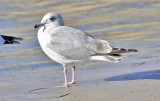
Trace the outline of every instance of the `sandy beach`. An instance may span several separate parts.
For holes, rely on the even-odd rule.
[[[90,66],[79,68],[77,68],[76,74],[77,84],[68,88],[52,88],[55,86],[63,82],[63,75],[62,71],[63,69],[58,66],[53,68],[48,67],[47,69],[42,68],[40,69],[37,68],[33,70],[13,71],[6,73],[7,77],[3,79],[1,85],[0,83],[1,88],[0,88],[2,92],[0,92],[1,98],[2,101],[22,101],[20,100],[27,101],[65,101],[63,100],[70,101],[95,101],[99,100],[104,101],[133,101],[137,100],[150,101],[158,101],[160,97],[159,98],[160,90],[159,82],[160,76],[160,70],[155,66],[151,65],[149,66],[145,64],[132,64],[127,61],[122,61],[124,62],[113,64],[110,63],[106,64],[90,65]],[[7,79],[12,78],[11,81]],[[72,77],[69,74],[68,77]],[[70,79],[72,78],[67,78]]]
[[[59,0],[55,1],[43,0],[39,1],[37,0],[33,0],[29,2],[26,0],[15,0],[9,1],[1,0],[0,28],[0,32],[5,35],[10,35],[24,38],[21,44],[13,45],[5,45],[0,47],[0,101],[159,101],[160,99],[160,33],[160,1],[156,0],[130,0],[132,1],[124,0],[111,0],[113,1],[103,0],[100,1],[96,0],[89,1],[81,0],[69,0],[65,1]],[[139,52],[135,53],[125,54],[123,60],[118,63],[100,62],[79,66],[76,69],[76,84],[67,88],[52,88],[64,82],[63,69],[61,65],[51,60],[41,49],[37,39],[37,30],[32,29],[36,23],[40,21],[44,14],[49,12],[56,12],[61,13],[65,21],[65,25],[80,29],[86,32],[91,33],[94,37],[109,41],[113,46],[127,48],[136,48]],[[68,80],[71,80],[71,70],[69,67],[68,72]]]

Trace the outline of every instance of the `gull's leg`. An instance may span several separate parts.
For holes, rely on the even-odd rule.
[[[64,68],[64,72],[63,70],[64,74],[64,78],[65,80],[64,87],[68,87],[67,76],[67,70],[65,66],[63,66]]]
[[[68,87],[67,76],[67,72],[66,65],[63,65],[64,71],[63,70],[64,76],[65,83],[64,81],[63,85],[57,86],[52,88],[54,88],[67,87]]]
[[[67,84],[75,84],[75,66],[73,66],[72,69],[72,81]]]

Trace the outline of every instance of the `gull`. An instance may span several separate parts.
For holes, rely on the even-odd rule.
[[[16,37],[12,36],[0,35],[0,45],[9,44],[19,44],[19,42],[15,40],[22,40],[24,38]]]
[[[39,28],[38,33],[38,40],[43,51],[53,60],[63,65],[64,71],[64,80],[65,80],[64,84],[59,87],[67,87],[71,84],[75,84],[75,69],[76,65],[89,63],[90,62],[100,61],[117,62],[122,59],[121,53],[133,52],[137,52],[137,50],[136,49],[132,49],[116,48],[111,46],[110,43],[104,40],[98,39],[95,38],[88,33],[81,31],[81,30],[70,27],[64,25],[64,23],[63,19],[61,15],[57,13],[52,12],[47,14],[42,18],[41,22],[35,25],[34,28]],[[67,81],[67,67],[68,67],[71,66],[72,68],[72,81],[70,82]]]

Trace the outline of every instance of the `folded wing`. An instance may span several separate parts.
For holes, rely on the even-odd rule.
[[[70,59],[78,60],[81,59],[89,57],[97,54],[98,53],[108,53],[112,51],[112,48],[107,41],[101,40],[96,39],[92,37],[92,36],[87,33],[80,31],[80,30],[65,26],[62,26],[48,32],[51,36],[50,41],[47,46],[49,48],[55,52]]]

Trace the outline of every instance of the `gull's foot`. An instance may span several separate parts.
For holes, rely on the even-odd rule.
[[[71,81],[73,82],[68,82],[67,85],[65,83],[61,83],[60,87],[61,86],[64,87],[62,86],[66,87],[69,87],[69,85],[75,84],[75,81]]]
[[[75,83],[75,81],[71,81],[73,82],[69,82],[68,85],[76,84]]]
[[[68,84],[62,83],[61,85],[53,87],[54,88],[68,88],[70,86]]]

